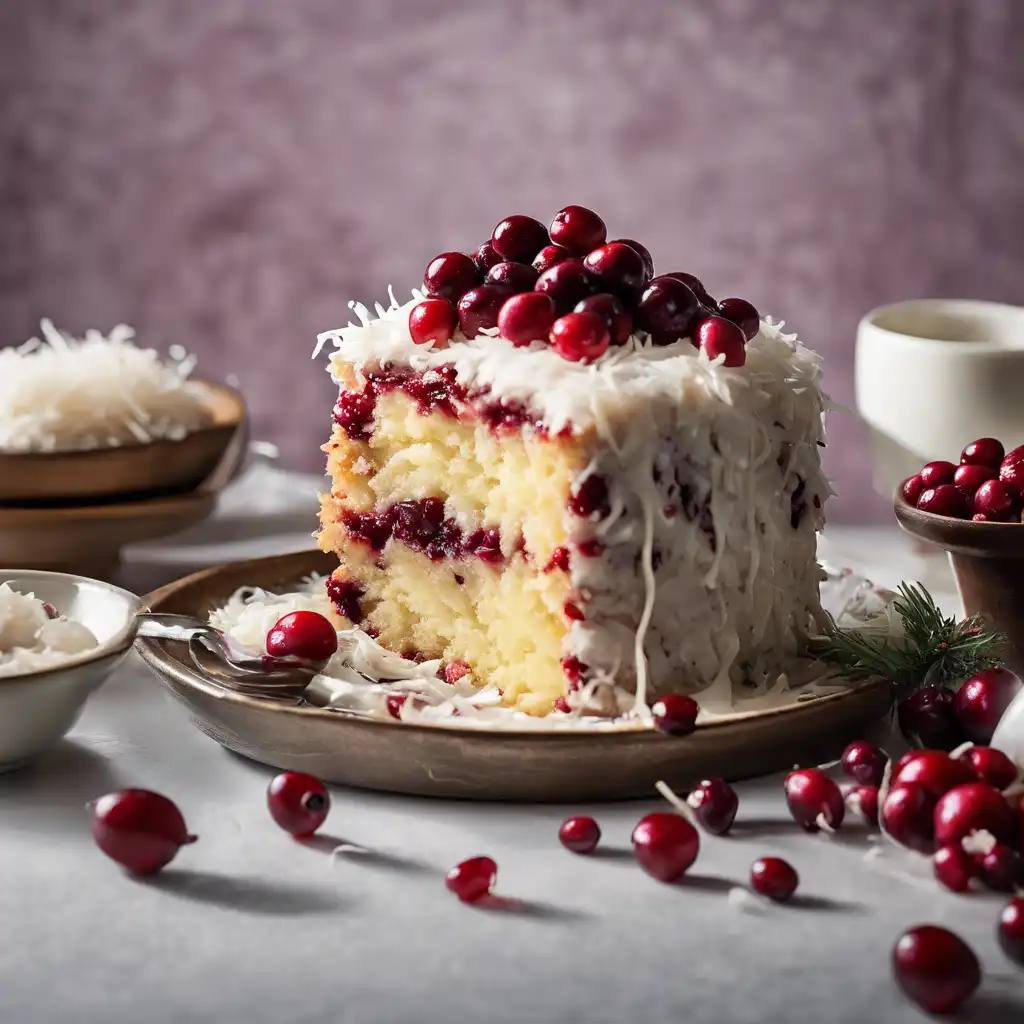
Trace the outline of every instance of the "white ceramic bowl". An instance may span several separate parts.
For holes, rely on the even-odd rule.
[[[857,409],[870,428],[876,485],[883,494],[892,495],[900,481],[918,471],[925,462],[941,459],[956,462],[963,446],[978,437],[995,436],[1009,449],[1024,442],[1024,314],[1023,308],[983,301],[924,299],[877,308],[865,316],[858,327],[855,376]]]
[[[136,632],[136,616],[142,607],[140,599],[124,590],[83,577],[35,570],[0,570],[0,581],[23,593],[32,593],[41,600],[50,602],[60,613],[85,625],[99,640],[99,647],[71,658],[60,666],[28,674],[0,678],[0,772],[27,765],[60,740],[76,722],[88,698],[118,666],[131,648]]]

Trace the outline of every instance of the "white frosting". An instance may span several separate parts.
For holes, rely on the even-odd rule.
[[[339,382],[348,366],[365,373],[393,365],[423,372],[450,364],[466,390],[487,389],[493,398],[521,402],[553,434],[569,428],[595,455],[575,487],[595,472],[606,478],[612,512],[595,523],[566,512],[565,527],[573,544],[598,539],[605,547],[600,557],[572,556],[571,585],[586,596],[586,620],[571,624],[564,651],[589,667],[588,680],[623,683],[636,691],[636,711],[643,709],[649,694],[682,687],[704,691],[705,700],[726,700],[736,685],[763,692],[798,654],[808,633],[822,623],[815,532],[823,523],[823,503],[832,492],[820,469],[819,451],[827,402],[820,389],[820,359],[768,318],[747,346],[745,365],[731,369],[710,360],[687,339],[657,347],[641,332],[589,365],[565,360],[543,342],[517,348],[492,330],[469,341],[459,336],[446,348],[413,344],[407,318],[414,301],[371,312],[353,303],[361,323],[319,335],[319,347],[333,342],[332,373]],[[797,527],[791,526],[791,501],[801,510]]]
[[[14,676],[53,668],[75,656],[98,646],[98,639],[83,624],[55,615],[46,604],[31,594],[21,594],[6,583],[0,583],[0,677]]]

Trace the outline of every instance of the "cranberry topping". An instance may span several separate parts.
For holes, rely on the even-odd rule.
[[[569,818],[562,823],[559,830],[559,840],[566,849],[578,854],[589,854],[595,849],[599,842],[601,835],[601,829],[593,818],[585,816],[575,816]]]
[[[633,319],[631,314],[625,310],[618,298],[608,293],[602,293],[582,300],[573,308],[576,313],[592,313],[602,317],[608,328],[611,345],[623,345],[628,339],[633,329]]]
[[[614,241],[628,246],[638,253],[643,261],[646,279],[649,280],[655,276],[655,267],[652,255],[645,245],[635,240],[626,238],[613,240]]]
[[[576,603],[570,601],[566,601],[563,606],[563,613],[565,617],[573,621],[585,621],[586,616]]]
[[[562,260],[540,275],[534,287],[536,291],[550,296],[555,303],[558,314],[563,315],[569,312],[581,301],[597,292],[596,282],[584,265],[582,260],[573,258]]]
[[[900,487],[900,494],[907,503],[911,505],[916,505],[918,499],[924,487],[919,475],[916,474],[903,481]]]
[[[741,328],[747,341],[752,340],[757,334],[760,328],[760,317],[756,308],[746,300],[739,298],[725,298],[718,303],[718,313]]]
[[[727,367],[737,367],[745,365],[746,353],[745,342],[742,330],[735,324],[721,317],[713,316],[700,321],[695,329],[694,336],[699,348],[707,354],[709,360],[714,360],[724,355],[723,365]]]
[[[921,469],[919,473],[924,489],[932,489],[944,484],[953,484],[956,468],[952,463],[940,460],[928,463]]]
[[[513,399],[500,399],[496,401],[480,402],[476,405],[476,412],[492,431],[499,432],[506,430],[519,431],[529,425],[535,433],[546,436],[547,430],[543,423],[520,402]]]
[[[501,307],[498,318],[498,326],[501,335],[518,347],[527,346],[534,341],[546,341],[551,328],[556,318],[555,302],[548,295],[534,291],[527,291],[507,299]],[[501,264],[498,266],[522,266],[518,264]]]
[[[976,877],[978,869],[971,855],[966,852],[960,844],[953,844],[939,847],[933,857],[933,872],[936,878],[943,886],[951,891],[961,893],[968,891],[972,880]]]
[[[476,263],[481,279],[485,277],[492,267],[505,260],[495,249],[489,240],[488,241],[481,244],[474,255],[474,262]]]
[[[555,321],[551,328],[549,336],[553,348],[565,359],[569,361],[589,363],[594,361],[606,352],[610,343],[609,331],[604,318],[594,313],[582,312],[566,314]]]
[[[988,467],[970,464],[965,464],[957,467],[953,477],[953,483],[964,495],[971,502],[979,487],[986,482],[995,478],[996,473]]]
[[[863,740],[851,742],[844,750],[841,760],[844,773],[858,783],[870,786],[880,786],[883,777],[887,759],[884,753],[872,744]]]
[[[409,327],[411,338],[415,344],[420,345],[432,342],[436,345],[444,345],[452,338],[458,325],[458,313],[449,300],[440,298],[429,298],[419,303],[411,310],[409,318]]]
[[[100,850],[131,873],[138,876],[154,875],[173,860],[181,847],[195,842],[197,837],[189,833],[180,811],[172,801],[158,793],[140,789],[128,789],[103,796],[92,805],[92,836]]]
[[[462,862],[450,870],[446,877],[446,887],[464,902],[475,902],[491,893],[497,877],[497,866],[494,860],[489,857],[475,857]]]
[[[559,245],[553,244],[543,247],[532,262],[533,269],[537,271],[538,275],[543,273],[562,261],[571,258],[572,254],[566,249]]]
[[[700,314],[700,305],[696,296],[688,286],[673,278],[659,277],[652,280],[643,292],[637,310],[637,319],[640,326],[651,334],[657,344],[668,344],[689,335]]]
[[[599,557],[605,550],[604,546],[599,540],[588,540],[577,545],[577,549],[582,556],[586,557]]]
[[[937,515],[955,518],[966,518],[968,514],[968,508],[966,500],[960,490],[951,484],[944,484],[935,488],[927,489],[922,492],[918,499],[916,508]]]
[[[717,310],[717,301],[710,296],[701,280],[694,275],[686,272],[668,272],[661,276],[672,278],[686,284],[694,293],[702,305],[712,312]]]
[[[433,258],[427,266],[424,277],[424,289],[428,295],[455,301],[480,282],[480,271],[472,258],[461,252],[445,252]]]
[[[453,661],[444,666],[443,675],[446,682],[453,685],[466,676],[472,673],[472,668],[467,662],[461,661]]]
[[[842,824],[845,814],[845,805],[841,791],[835,782],[818,769],[812,768],[790,772],[784,783],[787,805],[794,819],[806,832],[818,832],[822,822],[832,829],[838,829]]]
[[[1019,897],[1012,900],[1003,909],[998,920],[997,931],[997,937],[1000,947],[1007,957],[1024,967],[1024,898]]]
[[[1001,791],[1006,789],[1017,780],[1019,773],[1016,765],[1003,751],[990,747],[974,746],[960,754],[957,760],[963,763],[982,781]]]
[[[352,580],[338,579],[332,576],[326,581],[326,589],[329,598],[341,614],[354,623],[359,623],[363,617],[360,602],[364,592],[363,587],[358,583]]]
[[[1016,674],[1005,668],[995,668],[980,672],[964,683],[957,692],[955,699],[956,716],[962,730],[972,742],[980,744],[990,743],[998,723],[1024,684]]]
[[[635,302],[647,281],[646,272],[643,260],[637,252],[629,246],[622,243],[609,243],[593,250],[584,258],[584,266],[595,278],[603,292],[608,292],[630,303]]]
[[[510,294],[509,290],[498,285],[486,284],[468,290],[458,301],[458,313],[460,326],[467,339],[472,339],[484,330],[497,327],[500,309]]]
[[[1004,446],[995,438],[981,438],[970,443],[961,452],[960,461],[961,465],[975,465],[987,467],[998,473],[1005,455]]]
[[[610,498],[606,481],[603,476],[592,474],[581,483],[569,497],[568,506],[571,512],[582,518],[590,518],[596,514],[600,519],[606,517],[610,511]]]
[[[660,881],[668,883],[676,881],[686,872],[696,859],[700,846],[699,834],[692,824],[680,815],[667,812],[655,812],[643,818],[633,830],[632,839],[635,857],[643,869]]]
[[[764,857],[754,862],[751,869],[751,885],[756,892],[776,902],[784,902],[789,900],[795,892],[799,884],[799,876],[793,867],[784,859],[773,857]]]
[[[543,570],[545,573],[557,570],[568,572],[570,567],[570,552],[567,547],[561,546],[555,548],[547,564]]]
[[[330,795],[322,781],[314,776],[299,772],[289,771],[278,775],[270,782],[267,792],[267,805],[272,818],[280,828],[298,838],[304,838],[313,835],[326,819],[330,809]]]
[[[1024,446],[1019,446],[1005,455],[999,467],[999,480],[1013,487],[1018,491],[1024,490]]]
[[[981,979],[981,968],[976,955],[964,941],[947,929],[932,925],[922,925],[909,930],[900,937],[893,950],[893,970],[896,983],[909,999],[931,1014],[949,1014],[956,1010],[979,986]]]
[[[726,834],[732,827],[737,813],[739,801],[735,790],[721,778],[713,778],[700,782],[688,796],[686,801],[698,822],[702,827],[713,834],[720,835]]]
[[[936,797],[923,786],[915,783],[902,783],[892,786],[888,792],[881,808],[880,819],[885,831],[899,844],[921,853],[931,853],[934,848],[934,811],[936,804]]]
[[[575,255],[582,256],[603,245],[607,236],[605,223],[598,214],[582,206],[570,205],[559,211],[555,216],[550,226],[549,233],[552,241],[564,247]]]
[[[504,287],[515,293],[527,292],[533,289],[539,276],[537,271],[529,265],[509,261],[496,264],[487,274],[486,283]]]
[[[661,697],[650,706],[655,727],[660,731],[673,736],[686,735],[694,731],[699,710],[697,702],[690,695],[671,693]]]
[[[342,390],[334,409],[334,419],[352,440],[367,440],[371,434],[376,402],[376,394],[368,383],[362,392]]]
[[[280,618],[268,633],[266,639],[266,652],[273,657],[296,657],[311,661],[328,661],[337,650],[338,644],[336,628],[328,619],[316,612],[307,610],[298,610]]]
[[[562,671],[570,684],[570,688],[574,690],[578,688],[582,682],[589,668],[590,667],[574,656],[570,656],[562,659],[561,664]]]
[[[550,240],[545,226],[535,219],[524,215],[514,215],[503,220],[495,227],[491,240],[495,250],[507,260],[529,263]]]

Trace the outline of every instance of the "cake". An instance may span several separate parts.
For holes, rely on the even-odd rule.
[[[715,300],[691,273],[655,274],[649,251],[634,240],[607,241],[603,220],[583,207],[567,207],[547,227],[527,216],[507,217],[475,254],[443,253],[428,264],[422,292],[372,311],[353,303],[359,322],[320,335],[320,345],[333,344],[329,369],[340,390],[327,452],[331,490],[321,498],[319,546],[340,560],[326,587],[337,610],[386,648],[414,659],[441,659],[445,678],[498,688],[507,706],[535,715],[589,711],[621,715],[666,693],[766,687],[779,677],[823,623],[815,540],[830,491],[820,465],[825,403],[817,356],[742,299]]]

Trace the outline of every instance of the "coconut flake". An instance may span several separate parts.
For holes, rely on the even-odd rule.
[[[727,902],[731,908],[747,913],[764,914],[771,910],[768,902],[743,887],[735,886],[729,889],[727,896]]]
[[[961,840],[961,846],[967,854],[985,856],[991,852],[997,844],[996,838],[989,831],[982,829],[973,832]]]

